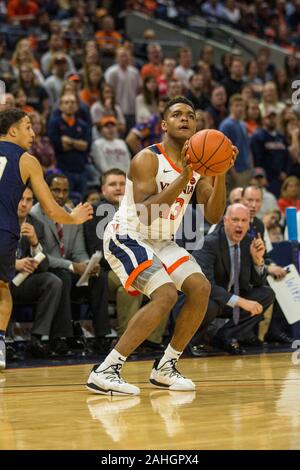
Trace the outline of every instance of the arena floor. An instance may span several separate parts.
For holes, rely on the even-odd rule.
[[[92,450],[169,449],[300,449],[300,354],[280,353],[239,358],[228,356],[181,360],[179,369],[198,384],[195,392],[170,392],[153,388],[147,381],[152,361],[130,362],[124,367],[124,377],[141,387],[142,392],[139,397],[108,397],[89,393],[84,386],[91,364],[53,367],[10,369],[0,373],[0,449],[26,450],[33,449],[88,449]]]

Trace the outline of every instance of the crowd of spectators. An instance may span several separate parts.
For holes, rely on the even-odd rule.
[[[250,184],[260,188],[261,204],[255,215],[264,221],[270,240],[276,242],[282,240],[286,206],[300,207],[300,105],[292,101],[292,82],[300,77],[300,61],[296,51],[300,6],[298,0],[270,2],[201,1],[191,2],[169,1],[98,1],[64,0],[43,1],[33,0],[0,0],[0,78],[6,85],[5,101],[0,108],[15,106],[27,112],[30,117],[36,136],[31,152],[39,159],[54,196],[60,205],[68,207],[83,200],[94,201],[96,211],[100,198],[116,207],[124,191],[125,177],[132,156],[141,149],[162,139],[161,114],[166,101],[178,95],[186,95],[196,107],[197,130],[209,128],[221,129],[239,149],[239,156],[228,177],[228,190],[242,189]],[[213,46],[205,45],[195,58],[187,44],[179,48],[176,57],[166,55],[152,29],[144,30],[144,45],[133,43],[124,31],[124,16],[129,9],[175,21],[196,13],[212,21],[224,20],[248,32],[286,47],[295,46],[286,59],[283,68],[272,62],[269,49],[263,46],[249,62],[239,55],[226,55],[220,65],[215,62]],[[52,226],[36,206],[31,213],[50,231],[42,236],[41,244],[48,256],[49,271],[59,279],[63,295],[76,298],[75,282],[84,271],[89,258],[96,250],[95,244],[90,248],[86,231],[62,234],[62,227]],[[108,346],[104,338],[110,330],[108,314],[108,293],[116,300],[119,332],[123,332],[127,322],[142,302],[141,298],[125,302],[126,293],[104,263],[81,297],[89,302],[97,337],[97,348],[104,352]],[[65,352],[69,349],[64,340],[75,335],[70,329],[72,315],[70,302],[64,312],[64,326],[58,325],[58,333],[52,333],[58,313],[62,308],[58,299],[47,319],[46,328],[40,329],[30,348],[37,354],[45,354],[39,340],[45,333],[52,341],[54,351]],[[160,346],[164,326],[147,343]],[[17,270],[30,269],[19,261]],[[28,247],[19,260],[28,259]],[[60,263],[52,259],[53,251]],[[99,277],[99,272],[106,272],[107,276]],[[93,292],[98,292],[98,305]],[[20,292],[15,295],[20,304]],[[21,225],[27,220],[20,216]],[[68,252],[70,239],[73,244]],[[128,313],[124,315],[124,304]]]

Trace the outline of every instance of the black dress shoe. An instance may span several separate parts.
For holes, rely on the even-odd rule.
[[[93,348],[94,352],[101,354],[107,354],[110,352],[111,348],[111,338],[101,337],[96,337],[93,343]]]
[[[51,340],[50,344],[51,350],[53,355],[58,356],[64,356],[71,355],[72,353],[67,343],[66,339],[60,338],[56,338],[52,340]]]
[[[263,342],[259,340],[256,336],[254,336],[247,339],[248,340],[240,341],[240,344],[244,346],[257,347],[263,347]]]
[[[189,344],[187,347],[187,350],[189,354],[195,357],[205,357],[209,355],[213,350],[214,349],[210,346],[206,344],[202,344],[194,345]]]
[[[266,335],[265,337],[265,341],[269,343],[291,344],[293,343],[295,339],[291,337],[287,334],[285,332],[281,332],[283,333],[272,335]]]
[[[241,355],[246,353],[246,351],[242,348],[240,346],[237,340],[235,339],[227,340],[223,340],[218,338],[214,338],[214,345],[215,345],[220,349],[222,349],[232,355]]]
[[[29,352],[34,358],[38,358],[43,359],[41,358],[46,358],[49,356],[50,352],[48,344],[33,336],[32,336],[28,344],[27,348],[27,352]]]

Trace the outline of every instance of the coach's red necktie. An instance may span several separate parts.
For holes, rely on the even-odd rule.
[[[57,223],[56,222],[57,236],[58,234],[59,243],[60,253],[63,258],[65,256],[65,252],[64,239],[63,227],[61,224]]]

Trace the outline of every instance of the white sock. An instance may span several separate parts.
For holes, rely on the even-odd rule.
[[[158,365],[158,368],[162,366],[165,362],[176,359],[176,361],[179,359],[183,351],[179,352],[172,348],[173,347],[169,344],[166,349],[163,356],[160,361]]]
[[[115,349],[113,349],[108,355],[105,359],[98,367],[96,370],[96,372],[98,372],[112,365],[117,364],[124,364],[127,358],[128,357],[123,356]]]

